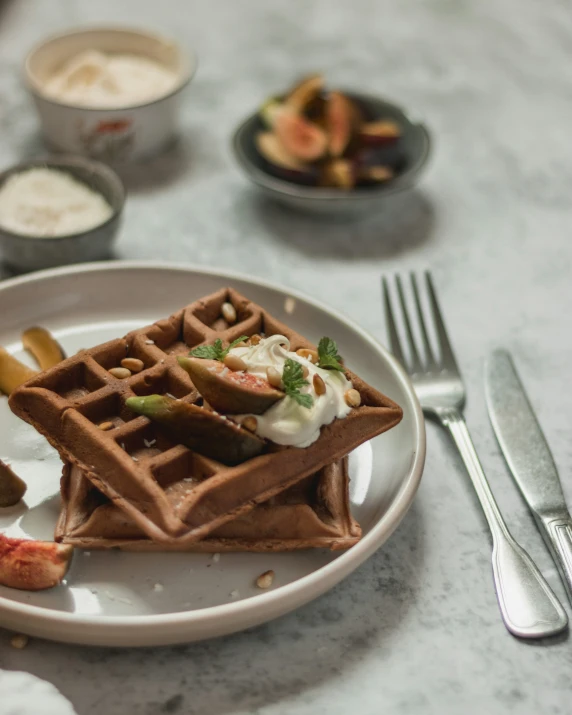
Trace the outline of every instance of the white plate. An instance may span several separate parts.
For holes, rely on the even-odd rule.
[[[314,341],[325,334],[335,339],[351,368],[402,406],[405,415],[400,425],[356,450],[351,457],[352,511],[364,529],[364,538],[348,552],[307,551],[281,554],[223,554],[218,561],[206,554],[133,554],[117,552],[76,553],[65,584],[48,592],[30,593],[0,587],[0,624],[26,634],[75,643],[115,646],[158,645],[192,641],[225,634],[263,623],[318,597],[348,575],[386,541],[409,508],[421,477],[425,454],[425,434],[422,414],[409,380],[398,364],[376,341],[342,316],[307,298],[271,285],[230,274],[219,274],[197,268],[134,262],[113,262],[47,271],[0,283],[0,343],[23,360],[30,361],[21,349],[20,334],[24,328],[39,324],[51,330],[69,355],[170,314],[180,307],[229,284]],[[0,511],[0,529],[10,535],[51,540],[59,506],[58,485],[61,468],[59,458],[43,438],[9,411],[6,398],[0,398],[0,453],[29,484],[25,504]],[[270,568],[277,574],[272,590],[262,592],[254,586],[255,577]]]

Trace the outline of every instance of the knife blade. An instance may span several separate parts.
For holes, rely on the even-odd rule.
[[[556,466],[547,442],[508,352],[498,349],[491,354],[485,364],[485,390],[489,416],[499,444],[511,472],[532,514],[558,568],[569,598],[572,604],[572,522],[563,493]]]

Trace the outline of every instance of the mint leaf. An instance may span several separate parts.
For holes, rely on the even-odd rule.
[[[219,354],[214,345],[201,345],[191,350],[189,353],[190,356],[199,358],[208,359],[219,360]]]
[[[302,386],[309,384],[303,375],[303,368],[300,363],[290,358],[287,358],[284,365],[282,379],[285,389],[298,389]]]
[[[342,358],[338,353],[338,349],[335,341],[327,337],[322,337],[319,342],[318,347],[318,366],[324,369],[329,369],[343,372],[344,368],[342,364]]]
[[[304,378],[302,365],[298,362],[288,357],[285,362],[282,376],[282,380],[285,394],[293,399],[299,404],[308,409],[312,407],[313,403],[313,399],[310,395],[301,393],[300,388],[310,383]]]
[[[233,347],[239,343],[248,339],[248,336],[241,336],[230,343],[226,349],[223,349],[221,338],[216,339],[213,345],[202,345],[195,348],[189,352],[189,356],[205,359],[209,359],[223,361],[226,356]]]
[[[299,404],[304,407],[308,409],[312,407],[313,403],[313,399],[311,395],[307,394],[303,394],[298,391],[286,391],[286,395],[290,396],[293,399]]]

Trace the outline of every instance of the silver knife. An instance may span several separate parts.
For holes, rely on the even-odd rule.
[[[572,604],[572,520],[565,501],[556,467],[548,445],[519,378],[509,353],[504,350],[495,350],[486,362],[485,373],[485,388],[489,415],[500,446],[512,474],[535,519],[541,533],[559,570]]]

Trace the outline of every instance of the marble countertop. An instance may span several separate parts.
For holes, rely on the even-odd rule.
[[[506,346],[513,354],[554,452],[567,496],[572,500],[572,411],[566,386],[572,362],[571,291],[572,160],[569,135],[572,118],[570,83],[572,15],[561,0],[428,0],[331,2],[294,0],[187,1],[100,0],[93,2],[0,1],[0,168],[42,151],[35,116],[20,81],[21,60],[30,46],[45,35],[71,25],[111,21],[163,29],[197,50],[201,64],[184,103],[182,141],[161,157],[123,173],[130,194],[118,249],[118,257],[174,259],[238,270],[302,290],[353,316],[362,326],[384,339],[378,280],[381,273],[432,268],[469,392],[467,419],[492,487],[516,537],[529,550],[564,603],[566,597],[544,545],[504,466],[487,419],[482,386],[483,359],[493,347]],[[10,633],[0,630],[0,668],[28,671],[53,683],[71,700],[79,715],[180,713],[343,714],[563,714],[570,711],[572,652],[567,637],[536,643],[515,641],[502,626],[491,581],[489,535],[461,463],[446,435],[430,424],[424,480],[411,510],[388,544],[347,580],[319,600],[279,620],[239,635],[182,647],[129,651],[73,647],[32,640],[24,651],[9,648]],[[435,137],[435,153],[418,189],[395,199],[383,214],[358,224],[325,223],[264,203],[238,172],[230,155],[229,137],[236,123],[265,97],[304,72],[323,68],[333,85],[357,87],[393,98],[427,122]]]

